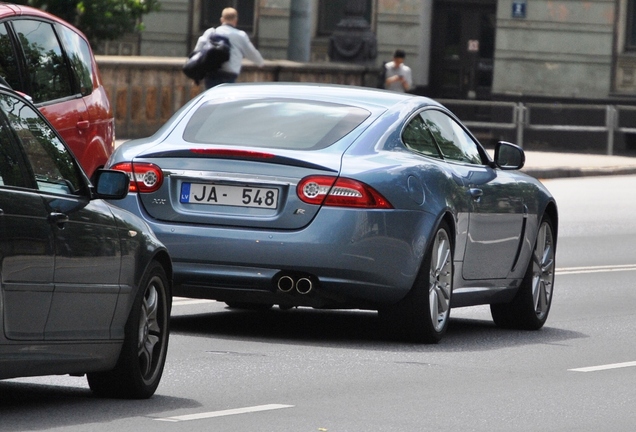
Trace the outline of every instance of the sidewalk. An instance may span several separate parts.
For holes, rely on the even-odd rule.
[[[619,175],[636,174],[636,157],[631,157],[551,152],[526,151],[526,162],[522,171],[536,178],[543,179],[590,176],[611,175]],[[126,141],[126,139],[122,139],[115,142],[117,146]]]
[[[534,177],[542,179],[571,177],[636,174],[636,157],[631,157],[566,153],[546,152],[526,151],[526,162],[522,171]]]

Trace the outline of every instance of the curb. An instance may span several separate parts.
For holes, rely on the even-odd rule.
[[[603,176],[626,175],[632,175],[636,174],[636,166],[631,166],[627,167],[580,167],[558,168],[533,168],[523,169],[520,171],[538,179],[544,179],[567,178],[580,177]]]

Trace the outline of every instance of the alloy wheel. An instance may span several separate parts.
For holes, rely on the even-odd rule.
[[[151,281],[148,285],[144,294],[139,325],[138,352],[140,370],[144,379],[151,379],[154,372],[161,353],[162,329],[159,321],[160,305],[160,297],[158,294],[156,284],[161,282],[158,278]]]
[[[543,222],[539,230],[535,247],[533,254],[532,293],[534,308],[538,319],[543,319],[549,309],[552,294],[554,277],[554,250],[552,230],[550,226],[547,222]]]
[[[450,309],[450,302],[452,286],[452,259],[451,244],[447,232],[441,228],[437,233],[433,244],[430,270],[429,303],[431,319],[434,329],[438,332],[443,329],[448,318]]]

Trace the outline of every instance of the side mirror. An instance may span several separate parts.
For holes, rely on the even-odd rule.
[[[98,198],[115,200],[122,199],[127,196],[129,188],[130,179],[125,172],[113,170],[97,170],[94,177],[94,189]]]
[[[519,170],[525,165],[525,153],[522,148],[514,144],[507,142],[501,141],[496,144],[495,149],[494,163],[499,168],[503,170]]]

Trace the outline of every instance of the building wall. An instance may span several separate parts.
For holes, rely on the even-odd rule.
[[[493,94],[524,96],[542,96],[576,98],[606,98],[611,93],[615,6],[615,0],[537,0],[527,1],[527,18],[512,18],[512,0],[500,0],[498,4],[495,60],[494,65]]]
[[[407,63],[413,70],[414,86],[425,86],[428,82],[432,4],[434,0],[377,0],[371,25],[377,37],[378,46],[377,65],[381,65],[383,61],[390,61],[394,50],[398,48],[404,49],[407,54]],[[190,52],[199,35],[200,7],[202,0],[162,0],[160,11],[152,13],[144,17],[145,31],[141,33],[140,48],[132,53],[146,56],[183,56]],[[291,0],[259,0],[257,4],[254,41],[264,58],[272,60],[286,59],[289,40],[289,27]],[[329,61],[327,53],[329,40],[325,37],[313,37],[311,61]],[[313,17],[313,32],[314,36],[318,18],[318,0],[314,0]],[[115,54],[122,53],[113,49],[109,51],[100,51]]]
[[[147,15],[143,18],[145,29],[141,34],[141,44],[140,55],[145,56],[184,56],[188,54],[188,41],[189,17],[190,13],[189,8],[190,0],[162,0],[160,4],[160,10]]]
[[[550,97],[587,99],[606,98],[611,95],[636,95],[636,53],[624,52],[623,45],[627,0],[527,0],[526,18],[512,18],[512,3],[521,0],[498,0],[496,43],[492,94],[513,97]],[[429,79],[433,4],[434,0],[374,0],[371,27],[377,36],[378,50],[376,65],[389,61],[394,50],[400,47],[407,52],[406,64],[413,69],[414,86],[427,87]],[[146,29],[138,39],[129,38],[118,44],[112,42],[98,53],[181,57],[188,54],[200,33],[199,27],[201,2],[210,0],[162,0],[161,11],[147,15],[144,19]],[[253,40],[265,58],[271,60],[283,60],[287,58],[291,0],[257,0]],[[311,53],[311,62],[328,62],[329,37],[315,37],[318,15],[318,0],[313,0],[313,23]]]
[[[625,50],[625,30],[627,26],[627,0],[619,0],[619,11],[617,15],[618,19],[617,26],[618,29],[615,48],[616,56],[616,63],[614,81],[614,92],[616,96],[631,95],[636,95],[636,52],[630,52]]]
[[[378,44],[378,56],[376,64],[381,65],[383,61],[390,61],[395,50],[399,48],[406,52],[405,64],[412,67],[414,86],[424,86],[428,85],[431,28],[432,0],[378,0],[377,4],[376,25],[376,33]]]
[[[260,0],[257,12],[257,25],[256,30],[257,36],[256,40],[259,50],[265,59],[287,59],[287,53],[289,38],[289,27],[291,0]]]

